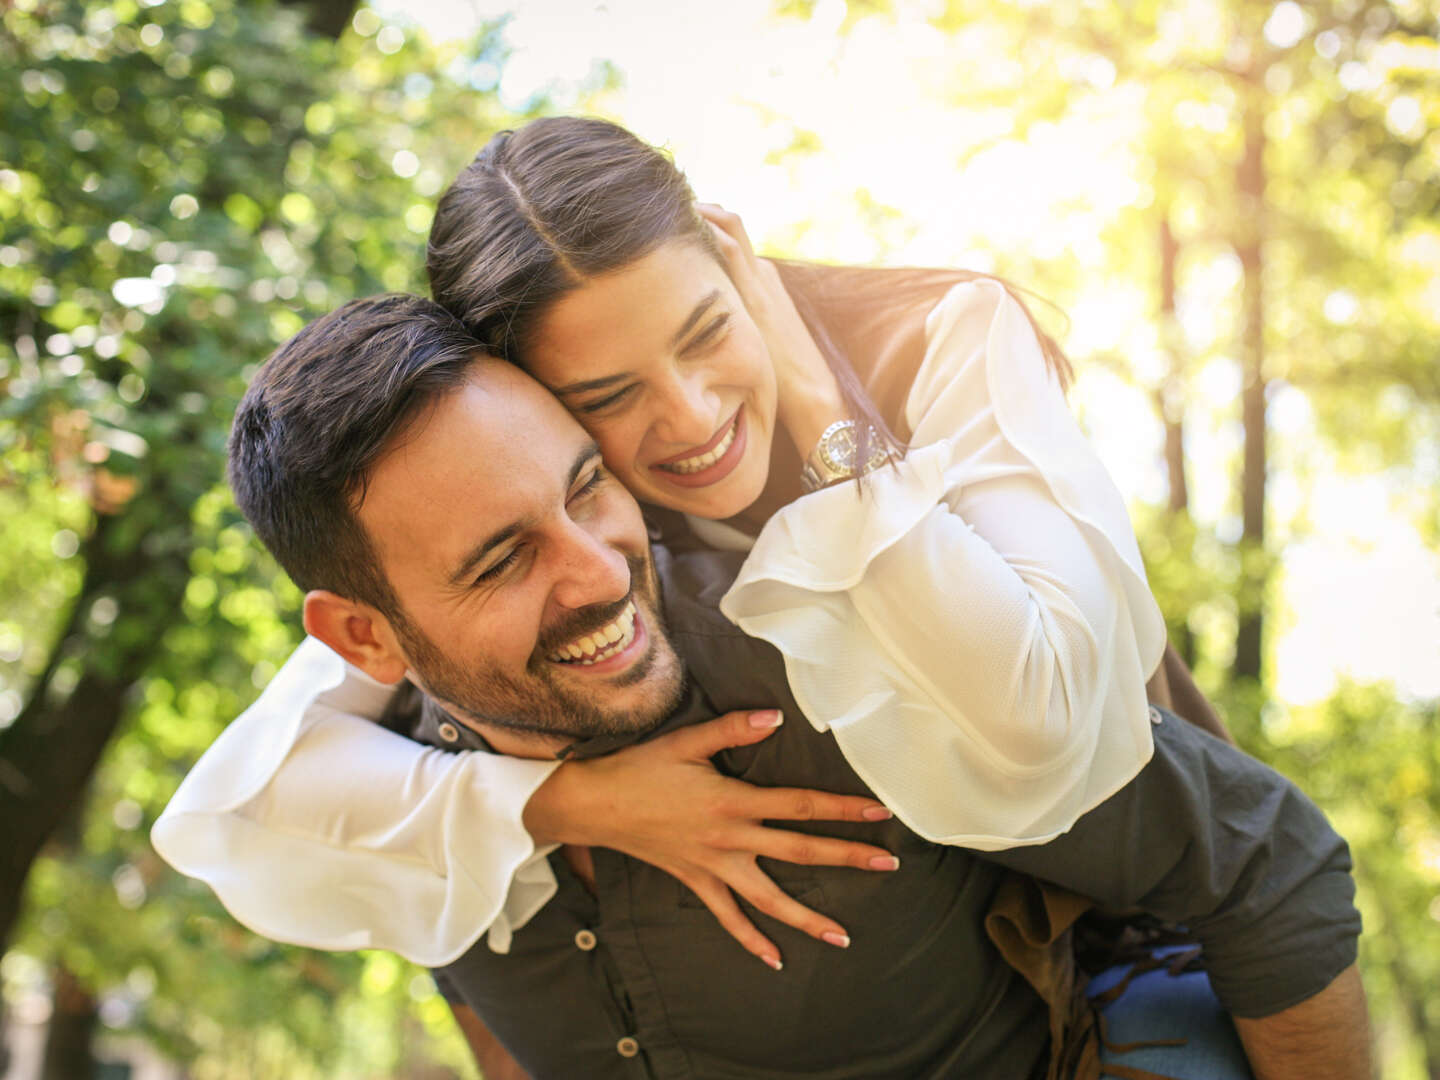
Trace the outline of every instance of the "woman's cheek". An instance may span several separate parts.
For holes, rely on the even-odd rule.
[[[641,460],[644,450],[644,434],[632,425],[624,424],[606,425],[605,430],[592,430],[591,434],[600,446],[601,453],[607,467],[626,486],[633,490],[636,478],[644,471],[644,465]]]

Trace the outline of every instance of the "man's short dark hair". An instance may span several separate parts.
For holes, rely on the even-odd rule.
[[[356,512],[365,495],[369,469],[425,406],[460,385],[481,349],[461,323],[435,302],[403,293],[352,301],[311,323],[273,353],[256,374],[237,411],[229,442],[229,480],[238,505],[264,543],[301,590],[324,589],[373,606],[392,618],[402,610]]]

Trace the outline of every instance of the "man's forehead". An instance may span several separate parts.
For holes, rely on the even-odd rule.
[[[577,456],[593,443],[587,434],[541,384],[505,361],[478,359],[455,389],[430,404],[373,466],[358,515],[387,562],[403,553],[408,561],[449,561],[481,531],[497,529],[521,520],[564,490]]]
[[[542,384],[512,363],[486,355],[479,355],[466,371],[461,382],[439,394],[416,413],[383,450],[372,470],[377,471],[393,457],[434,455],[442,446],[458,444],[510,446],[515,432],[527,432],[531,438],[563,443],[578,442],[589,438],[574,418]]]

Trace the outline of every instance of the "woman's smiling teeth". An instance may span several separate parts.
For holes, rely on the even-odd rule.
[[[683,474],[695,473],[709,467],[724,456],[734,441],[738,426],[738,412],[728,430],[719,443],[707,452],[688,458],[659,465],[659,468]]]
[[[633,642],[635,635],[635,621],[637,610],[632,600],[614,621],[594,633],[576,639],[548,656],[551,661],[565,663],[578,663],[588,666],[621,652]]]

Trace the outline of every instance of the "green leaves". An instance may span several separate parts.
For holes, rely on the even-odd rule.
[[[322,40],[305,32],[298,10],[232,0],[22,0],[0,7],[0,534],[0,757],[5,763],[0,809],[19,851],[35,851],[63,817],[84,810],[81,826],[48,845],[30,877],[28,914],[12,943],[32,956],[60,959],[94,991],[120,990],[138,1002],[138,1026],[183,1059],[271,1061],[270,1075],[299,1075],[344,1058],[361,1022],[381,1048],[362,1067],[384,1072],[404,1058],[406,1025],[448,1034],[448,1012],[407,967],[382,994],[357,982],[368,961],[277,947],[239,930],[204,888],[173,876],[150,851],[145,834],[191,762],[241,709],[300,639],[299,594],[252,538],[222,483],[229,418],[254,366],[307,321],[347,299],[389,289],[424,290],[423,245],[434,195],[498,126],[518,120],[448,73],[504,59],[494,36],[441,52],[393,27]],[[29,860],[0,866],[0,893],[17,888]],[[435,1059],[461,1059],[429,1038],[408,1041]],[[95,757],[113,729],[115,734],[83,802]],[[103,684],[97,706],[66,707]]]

